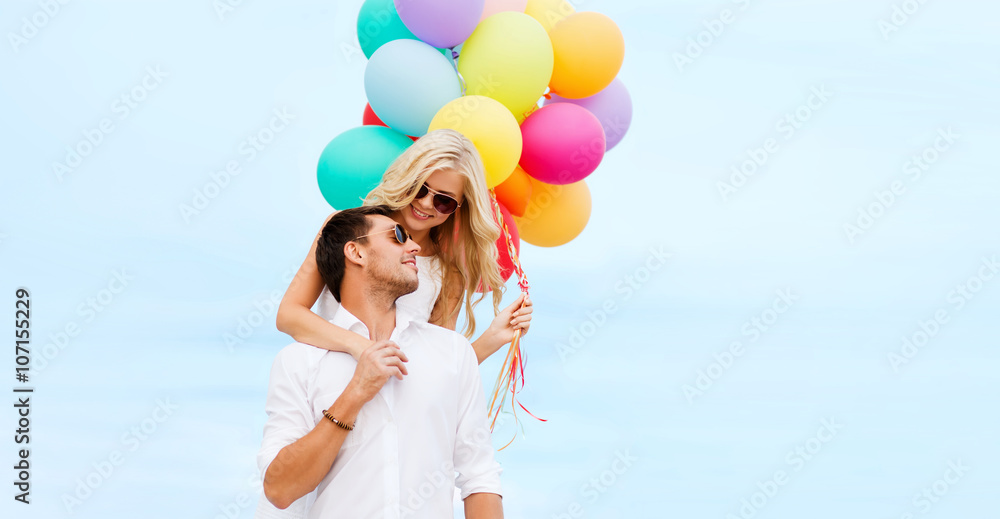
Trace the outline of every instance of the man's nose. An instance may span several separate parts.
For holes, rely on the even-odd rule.
[[[421,247],[409,236],[406,243],[406,249],[408,253],[416,254],[420,251]]]

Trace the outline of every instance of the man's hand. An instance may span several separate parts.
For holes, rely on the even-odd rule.
[[[364,402],[370,401],[381,389],[390,377],[394,376],[401,380],[408,373],[404,363],[409,361],[407,357],[396,344],[390,341],[377,341],[362,353],[349,387],[353,386],[353,391]]]

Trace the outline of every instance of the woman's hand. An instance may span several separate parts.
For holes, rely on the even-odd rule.
[[[530,326],[531,316],[533,310],[531,300],[526,294],[522,293],[518,299],[499,313],[491,324],[490,329],[500,342],[501,346],[512,341],[516,330],[521,329],[522,336],[527,333]]]
[[[504,345],[512,342],[514,335],[518,329],[522,330],[522,336],[526,333],[530,325],[532,309],[532,302],[523,292],[518,299],[499,313],[484,333],[471,344],[476,353],[477,359],[480,364]],[[520,308],[523,301],[524,308]]]
[[[362,356],[366,350],[380,342],[378,341],[370,340],[358,335],[358,341],[348,347],[348,351],[359,364],[362,360]]]

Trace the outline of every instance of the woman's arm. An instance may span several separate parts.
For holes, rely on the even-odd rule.
[[[329,350],[348,353],[357,359],[374,341],[335,325],[311,311],[312,306],[318,298],[324,286],[322,279],[318,271],[315,257],[316,241],[315,239],[307,255],[284,295],[277,311],[276,323],[277,329],[289,335],[296,341]]]
[[[519,298],[498,314],[485,332],[472,343],[479,365],[503,346],[511,342],[515,332],[518,328],[522,329],[522,336],[527,333],[530,326],[532,303],[526,295],[522,294]],[[442,284],[444,291],[436,304],[430,320],[431,324],[435,324],[452,330],[456,330],[458,314],[457,310],[462,300],[463,294],[460,275],[455,274],[450,281]],[[524,299],[524,308],[520,307]]]

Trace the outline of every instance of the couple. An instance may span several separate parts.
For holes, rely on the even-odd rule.
[[[490,213],[481,162],[471,142],[452,130],[437,130],[419,139],[387,170],[380,185],[366,198],[366,207],[334,214],[327,222],[279,308],[278,326],[299,341],[281,351],[272,368],[264,440],[258,459],[267,500],[258,507],[258,516],[275,515],[274,505],[308,511],[311,516],[342,515],[349,517],[450,516],[454,483],[459,485],[468,517],[501,517],[498,472],[486,424],[485,405],[477,364],[511,340],[515,329],[528,330],[531,302],[520,298],[502,312],[497,312],[502,282],[496,262],[495,242],[500,233]],[[466,337],[473,335],[472,298],[480,285],[493,288],[496,318],[484,334],[471,344],[465,337],[432,324],[454,328],[462,299],[467,311]],[[308,309],[319,297],[321,318]]]

